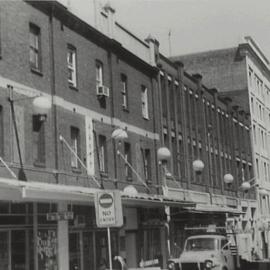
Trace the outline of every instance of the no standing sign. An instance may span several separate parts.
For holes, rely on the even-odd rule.
[[[123,224],[122,205],[121,200],[121,196],[119,191],[101,191],[96,194],[95,200],[96,218],[96,222],[98,227],[121,227]]]

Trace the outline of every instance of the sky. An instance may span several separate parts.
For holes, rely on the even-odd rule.
[[[243,41],[243,36],[251,36],[256,42],[262,50],[268,59],[270,59],[270,0],[167,0],[111,0],[110,2],[116,11],[116,20],[137,36],[143,39],[147,37],[150,33],[160,42],[160,50],[164,55],[169,56],[178,55],[203,51],[236,46]],[[107,0],[60,0],[69,2],[72,11],[89,23],[94,25],[94,5],[101,6],[108,2]],[[171,32],[170,43],[169,40],[169,32]]]

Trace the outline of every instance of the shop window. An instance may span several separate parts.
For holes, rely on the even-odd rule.
[[[1,105],[0,108],[0,154],[2,158],[4,154],[4,134],[3,119],[3,109]]]
[[[152,229],[144,230],[143,233],[143,237],[144,243],[141,252],[143,252],[143,254],[141,254],[141,259],[142,257],[144,261],[153,260],[158,260],[158,263],[161,267],[162,265],[161,245],[160,230],[158,227],[157,229],[153,228]]]
[[[30,65],[31,69],[38,70],[36,71],[41,71],[41,57],[40,32],[40,28],[37,26],[31,23],[30,22],[29,29],[29,57]]]
[[[70,269],[82,269],[81,264],[81,253],[80,238],[80,234],[76,232],[69,234],[69,263]]]
[[[45,154],[46,156],[45,147],[45,134],[44,121],[40,121],[40,120],[39,116],[35,115],[33,117],[32,123],[33,121],[33,143],[32,147],[33,151],[33,156],[34,164],[37,165],[45,165],[46,159]]]
[[[38,229],[37,237],[38,265],[38,269],[54,269],[57,264],[57,235],[56,230],[52,229]],[[26,268],[18,268],[15,267],[11,269],[28,269]]]
[[[95,245],[96,251],[96,256],[97,268],[95,269],[108,269],[109,267],[108,245],[108,239],[107,234],[104,230],[103,232],[96,232],[96,236],[95,237],[96,241]],[[112,258],[114,258],[114,256],[119,255],[118,252],[118,248],[119,244],[117,232],[111,231],[111,245]],[[114,266],[113,264],[113,269],[115,269]],[[113,261],[114,265],[115,261]]]

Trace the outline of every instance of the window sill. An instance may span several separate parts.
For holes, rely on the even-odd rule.
[[[78,88],[70,83],[69,82],[69,87],[70,89],[78,92]]]
[[[38,69],[31,67],[31,72],[40,76],[43,76],[43,73]]]
[[[108,172],[102,172],[101,170],[100,175],[103,179],[104,178],[108,179]]]
[[[77,174],[81,174],[82,172],[80,168],[72,167],[72,172]]]
[[[43,168],[45,168],[46,167],[45,162],[38,161],[34,161],[33,165],[36,167]]]

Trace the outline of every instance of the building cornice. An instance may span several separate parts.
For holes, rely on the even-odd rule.
[[[108,51],[115,53],[121,58],[127,61],[136,68],[141,69],[148,73],[151,77],[155,76],[158,72],[156,67],[152,66],[122,46],[120,42],[105,35],[101,32],[87,23],[82,20],[74,14],[68,10],[65,6],[56,1],[41,1],[23,0],[28,4],[50,16],[51,14],[61,21],[65,25],[72,30],[76,32],[90,41],[94,43]]]

